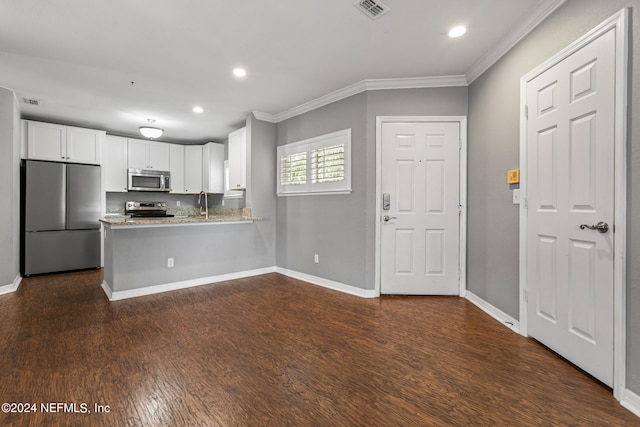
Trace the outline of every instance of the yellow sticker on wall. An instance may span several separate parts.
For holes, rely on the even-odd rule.
[[[507,171],[507,184],[515,184],[519,183],[519,169],[513,169]]]

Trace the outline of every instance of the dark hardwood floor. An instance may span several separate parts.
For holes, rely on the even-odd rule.
[[[26,278],[16,293],[0,296],[0,401],[37,404],[35,413],[0,413],[0,425],[33,426],[395,426],[567,426],[640,426],[640,420],[617,403],[611,391],[539,345],[510,331],[464,299],[452,297],[392,297],[361,299],[274,274],[109,303],[101,288],[101,270]],[[95,413],[97,403],[106,412]]]

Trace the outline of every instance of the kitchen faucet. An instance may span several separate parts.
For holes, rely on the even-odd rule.
[[[208,213],[208,206],[207,193],[203,191],[202,190],[199,194],[198,199],[198,205],[200,205],[200,216],[205,215],[205,219],[209,220]],[[204,213],[201,203],[201,196],[204,195],[204,200],[205,204]]]

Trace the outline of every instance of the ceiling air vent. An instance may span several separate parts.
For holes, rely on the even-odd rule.
[[[40,106],[41,101],[39,99],[31,98],[23,98],[23,103],[28,105],[35,106]]]
[[[390,11],[390,7],[386,5],[380,0],[359,0],[354,3],[354,7],[355,6],[372,19],[378,19],[383,15]]]

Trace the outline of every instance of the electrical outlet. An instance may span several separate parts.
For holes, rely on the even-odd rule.
[[[314,263],[318,264],[319,262],[319,256],[318,254],[314,254]]]
[[[176,201],[176,206],[179,207],[181,206],[181,201]]]
[[[167,259],[167,267],[170,268],[174,267],[174,257],[173,259],[172,257]]]

